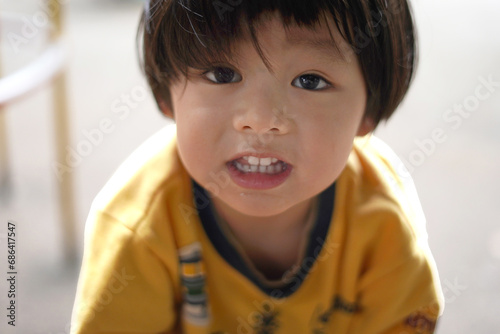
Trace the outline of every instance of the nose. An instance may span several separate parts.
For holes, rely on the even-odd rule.
[[[240,132],[254,134],[266,134],[283,135],[290,131],[292,124],[292,117],[287,106],[286,99],[281,92],[275,89],[271,89],[267,86],[263,85],[254,89],[247,89],[239,96],[240,102],[238,109],[234,116],[233,123],[235,129]]]

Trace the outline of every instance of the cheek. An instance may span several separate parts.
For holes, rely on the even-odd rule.
[[[189,83],[181,93],[176,95],[180,97],[174,105],[176,115],[175,120],[179,126],[187,128],[193,135],[204,136],[211,134],[221,128],[228,116],[226,111],[230,110],[230,105],[226,102],[227,98],[215,93],[213,89],[207,89],[207,85],[198,85]]]
[[[177,130],[177,139],[179,155],[188,172],[196,179],[199,172],[200,166],[204,165],[206,161],[208,149],[207,144],[211,142],[207,137],[212,133],[205,130],[211,126],[204,121],[207,111],[201,110],[190,101],[186,103],[179,104],[175,110],[175,118]]]
[[[179,154],[184,165],[191,176],[203,185],[207,174],[211,171],[217,170],[221,167],[213,164],[219,161],[223,154],[224,147],[222,139],[222,120],[218,119],[216,114],[210,108],[200,107],[190,107],[192,108],[179,110],[176,117],[177,129],[177,137]]]
[[[363,94],[363,90],[354,89],[350,91],[344,92],[338,96],[333,98],[328,102],[318,106],[322,111],[318,117],[319,126],[326,132],[321,135],[330,138],[334,138],[336,142],[340,144],[345,143],[351,144],[357,132],[364,114],[366,106],[365,94]]]
[[[187,133],[181,130],[183,129],[179,127],[177,129],[177,134],[178,150],[180,158],[184,166],[188,172],[193,178],[199,182],[203,180],[199,179],[202,177],[201,172],[200,166],[204,165],[203,163],[204,157],[201,155],[203,152],[195,138],[194,138]]]
[[[363,114],[364,108],[364,103],[360,103],[356,101],[342,99],[332,100],[327,103],[315,103],[308,106],[308,111],[296,119],[299,124],[301,145],[302,147],[303,160],[308,166],[307,168],[313,172],[312,175],[324,175],[326,179],[333,181],[343,169],[352,148],[353,141]]]
[[[299,127],[311,148],[323,147],[327,150],[335,149],[351,145],[358,128],[362,115],[362,109],[355,110],[351,106],[335,101],[326,108],[324,105],[310,106],[309,111],[297,119]]]

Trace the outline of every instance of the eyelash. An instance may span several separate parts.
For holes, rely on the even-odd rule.
[[[295,87],[311,91],[321,91],[329,88],[332,87],[332,84],[321,76],[316,74],[308,73],[301,75],[297,77],[292,81],[292,85]],[[308,89],[304,87],[300,87],[296,82],[299,82],[301,78],[305,78],[303,77],[311,77],[320,81],[318,82],[322,82],[323,86],[320,88]]]
[[[203,78],[215,84],[227,84],[240,82],[242,79],[241,75],[236,71],[229,67],[219,66],[208,70],[206,70],[201,74]],[[332,87],[332,84],[321,76],[316,74],[306,73],[294,78],[291,84],[295,87],[311,91],[321,91],[326,89]],[[309,77],[311,79],[318,80],[321,87],[317,89],[315,88],[310,89],[300,86],[300,79],[305,77]],[[230,81],[224,82],[219,82],[215,76],[215,71],[217,70],[231,71],[236,80],[235,81],[233,76]],[[210,74],[212,78],[208,77]]]
[[[209,81],[216,84],[226,84],[238,82],[242,79],[240,74],[236,71],[229,67],[219,66],[213,68],[209,70],[204,71],[202,74],[203,77]],[[237,81],[232,80],[228,82],[220,82],[216,81],[215,74],[213,73],[217,70],[226,70],[232,71],[235,76],[237,77]],[[208,75],[209,75],[212,74],[213,78],[214,79],[209,78]]]

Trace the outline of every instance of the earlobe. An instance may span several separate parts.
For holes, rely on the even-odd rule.
[[[359,136],[364,136],[373,131],[375,127],[374,124],[373,120],[370,117],[366,116],[365,116],[361,122],[356,135]]]
[[[173,111],[169,104],[166,103],[162,100],[158,100],[158,105],[162,113],[167,117],[173,120],[174,120],[174,116]]]

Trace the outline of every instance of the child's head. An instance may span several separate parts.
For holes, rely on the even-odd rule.
[[[214,195],[214,205],[226,215],[237,213],[249,216],[273,216],[309,206],[312,199],[336,180],[344,168],[352,147],[354,137],[371,131],[381,119],[389,117],[404,96],[413,73],[414,41],[411,17],[405,0],[311,1],[204,0],[192,1],[151,0],[147,6],[144,21],[144,62],[150,85],[163,112],[174,117],[177,125],[177,147],[182,162],[190,176]]]
[[[279,15],[285,28],[296,25],[303,27],[312,27],[323,24],[327,17],[338,28],[343,39],[339,41],[331,41],[340,49],[359,60],[367,90],[367,104],[365,116],[369,116],[375,127],[381,120],[388,119],[397,107],[407,92],[414,70],[416,56],[415,33],[408,0],[323,0],[301,1],[250,0],[147,0],[142,23],[143,29],[144,68],[155,97],[160,104],[170,106],[171,100],[169,88],[172,82],[186,73],[188,67],[207,68],[216,62],[231,59],[234,43],[243,38],[250,38],[262,58],[266,61],[266,57],[260,46],[256,33],[264,15],[274,12]]]

